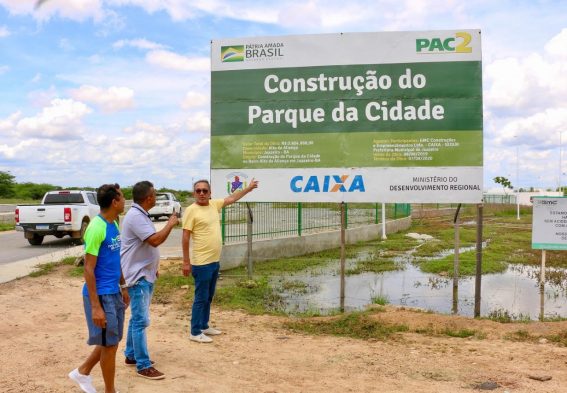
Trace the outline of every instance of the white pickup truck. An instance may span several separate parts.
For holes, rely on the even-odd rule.
[[[46,192],[40,205],[21,205],[16,207],[15,214],[16,230],[24,232],[25,237],[31,245],[41,245],[45,235],[53,235],[58,238],[68,235],[82,243],[84,234],[89,222],[101,211],[96,199],[96,193],[92,191],[66,190]]]

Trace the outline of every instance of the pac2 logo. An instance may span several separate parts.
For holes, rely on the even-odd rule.
[[[365,187],[362,175],[357,175],[350,179],[348,175],[333,175],[317,176],[313,175],[304,180],[304,176],[294,176],[290,182],[290,190],[296,193],[303,192],[314,192],[318,193],[323,192],[365,192]]]
[[[472,37],[468,32],[457,32],[454,36],[443,38],[416,38],[416,53],[472,53],[472,47],[470,45]]]

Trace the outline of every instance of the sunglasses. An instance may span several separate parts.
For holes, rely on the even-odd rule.
[[[206,194],[210,191],[207,189],[195,189],[195,193],[200,194]]]

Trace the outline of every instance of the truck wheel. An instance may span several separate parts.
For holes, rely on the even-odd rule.
[[[28,242],[32,245],[37,246],[42,244],[44,237],[43,235],[33,234],[33,237],[28,239]]]
[[[85,219],[85,220],[82,221],[80,232],[80,237],[78,240],[79,244],[84,244],[84,235],[88,226],[89,222],[89,221]]]

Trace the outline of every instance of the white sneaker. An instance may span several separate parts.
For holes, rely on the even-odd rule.
[[[90,375],[83,375],[78,371],[78,367],[77,369],[72,370],[68,375],[70,379],[77,383],[82,390],[83,391],[87,393],[96,393],[96,390],[92,383],[92,380]]]
[[[202,333],[208,335],[219,335],[223,332],[219,330],[211,327],[208,328],[202,331]]]
[[[214,340],[202,333],[196,336],[192,335],[190,335],[190,340],[195,341],[201,343],[210,343]]]

